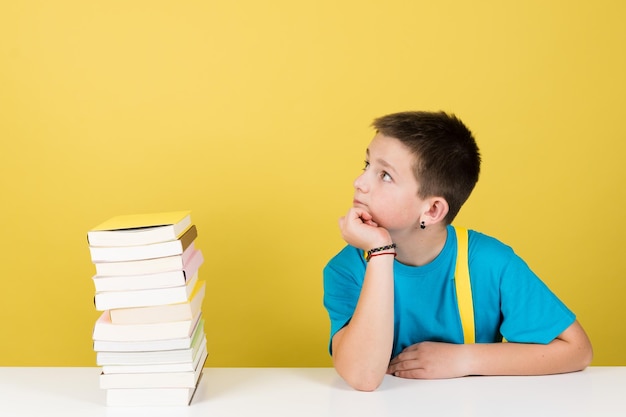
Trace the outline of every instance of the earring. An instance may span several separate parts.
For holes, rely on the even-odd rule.
[[[422,230],[426,228],[425,222],[423,221],[421,221],[420,225],[420,229],[422,229]]]

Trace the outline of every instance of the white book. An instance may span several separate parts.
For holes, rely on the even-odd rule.
[[[109,311],[111,322],[115,324],[144,324],[188,320],[195,316],[201,310],[202,304],[205,294],[206,285],[205,281],[201,280],[196,282],[191,294],[187,301],[181,303],[154,305],[156,306],[139,307],[123,308],[113,309]]]
[[[95,310],[102,311],[123,308],[152,306],[187,302],[190,297],[198,280],[198,272],[196,272],[192,278],[184,286],[175,287],[127,291],[120,291],[100,292],[95,294],[94,298]]]
[[[96,275],[101,276],[114,276],[131,275],[152,274],[162,272],[179,270],[183,268],[195,251],[194,242],[192,242],[182,254],[158,258],[129,261],[111,262],[102,262],[94,263],[96,271]]]
[[[110,262],[129,261],[159,258],[180,254],[197,238],[197,228],[193,224],[179,239],[162,242],[143,245],[116,247],[89,246],[92,262]]]
[[[102,276],[96,275],[92,278],[96,292],[113,291],[121,291],[151,289],[173,287],[184,285],[198,270],[205,260],[200,249],[197,249],[190,254],[189,260],[184,264],[183,269],[153,273],[132,275],[110,276]]]
[[[158,373],[181,372],[187,372],[194,371],[200,360],[202,359],[203,355],[208,355],[206,344],[202,344],[196,355],[191,362],[187,362],[166,364],[147,364],[125,365],[103,365],[101,368],[103,374],[122,374],[145,373]]]
[[[173,212],[122,215],[111,218],[88,231],[87,239],[90,246],[124,246],[141,245],[174,240],[180,237],[191,225],[191,211],[177,211]]]
[[[175,406],[177,407],[190,405],[195,393],[196,387],[192,388],[144,388],[122,389],[110,389],[106,391],[106,405],[110,407],[154,407]]]
[[[133,352],[96,352],[96,361],[98,366],[115,365],[150,365],[191,362],[197,357],[197,354],[201,347],[206,345],[206,338],[203,332],[194,342],[190,348],[177,350],[157,351]]]
[[[152,373],[116,374],[107,374],[101,373],[99,379],[99,384],[101,389],[129,388],[191,388],[196,386],[204,367],[207,358],[207,354],[205,351],[199,359],[194,371],[180,372]]]
[[[154,388],[115,388],[106,390],[106,405],[114,407],[151,407],[174,406],[185,406],[190,405],[201,379],[202,373],[200,373],[197,380],[195,387]]]
[[[179,338],[163,339],[159,340],[137,341],[93,340],[93,350],[97,352],[103,351],[112,352],[134,352],[157,351],[184,349],[191,347],[192,343],[200,332],[204,333],[204,321],[201,317],[195,325],[191,335],[185,337]]]
[[[190,320],[173,322],[125,325],[127,324],[114,324],[110,321],[109,312],[105,311],[97,320],[94,326],[93,335],[93,340],[128,341],[145,341],[184,338],[190,336],[195,328],[195,325],[201,315],[201,311],[197,316]]]

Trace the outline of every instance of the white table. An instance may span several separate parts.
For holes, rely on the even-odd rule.
[[[379,417],[390,416],[533,416],[626,416],[626,367],[592,367],[578,373],[536,377],[473,377],[445,380],[408,380],[387,376],[376,392],[358,392],[347,386],[332,368],[206,368],[197,392],[189,407],[136,408],[105,407],[104,402],[105,392],[98,387],[99,368],[56,368],[0,367],[0,416],[61,416],[65,417],[118,416],[201,416],[205,417],[252,416],[292,417],[311,416]]]

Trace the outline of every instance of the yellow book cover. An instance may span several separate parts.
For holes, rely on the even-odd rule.
[[[114,231],[119,230],[141,228],[174,225],[184,221],[186,217],[190,216],[191,212],[189,211],[174,211],[172,212],[166,212],[139,214],[120,215],[113,217],[102,223],[94,227],[91,231]]]

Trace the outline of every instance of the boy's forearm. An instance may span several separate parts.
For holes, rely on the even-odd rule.
[[[369,391],[376,389],[381,382],[387,370],[393,342],[394,299],[393,272],[393,256],[382,256],[373,259],[368,266],[359,300],[353,316],[349,324],[337,333],[333,339],[333,363],[338,373],[355,389]]]
[[[467,375],[545,375],[571,372],[580,370],[585,367],[578,365],[579,361],[570,361],[571,355],[567,353],[563,346],[564,342],[556,340],[547,345],[510,343],[478,344],[466,347],[472,350],[471,354],[472,358],[468,368]]]
[[[404,378],[427,379],[452,378],[473,375],[540,375],[573,372],[583,369],[590,364],[593,354],[590,342],[581,326],[576,322],[549,344],[515,343],[498,343],[454,344],[439,342],[421,342],[408,347],[401,353],[391,360],[388,373]]]
[[[479,375],[538,375],[564,373],[582,370],[590,364],[593,354],[590,342],[581,326],[576,322],[549,344],[531,344],[509,343],[483,344],[466,345],[470,351],[468,369],[468,374]]]

